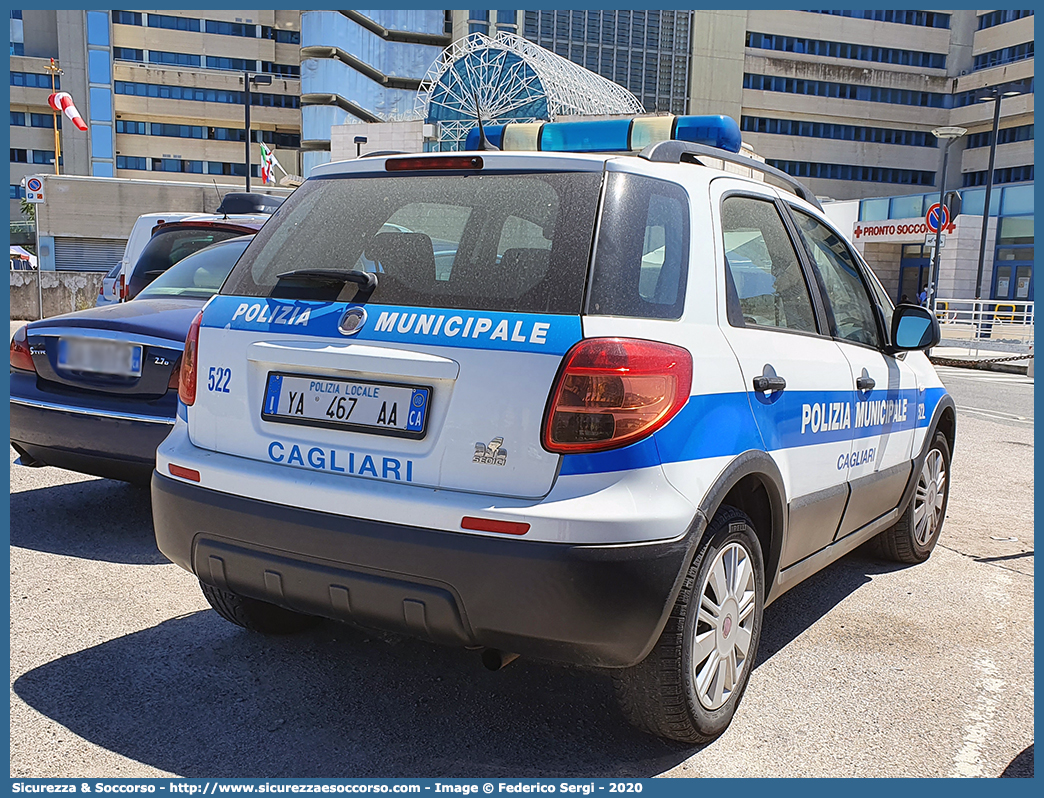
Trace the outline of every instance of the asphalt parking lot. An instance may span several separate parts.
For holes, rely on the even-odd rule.
[[[768,609],[757,665],[737,717],[723,738],[701,749],[669,744],[631,730],[615,707],[607,677],[520,660],[497,674],[483,670],[477,654],[330,624],[294,638],[264,638],[231,626],[210,611],[191,576],[165,561],[154,545],[147,490],[53,469],[11,468],[11,777],[134,777],[683,776],[1031,776],[1033,772],[1033,385],[1024,377],[940,368],[960,410],[949,512],[941,544],[927,563],[912,568],[880,563],[859,550],[794,589]]]

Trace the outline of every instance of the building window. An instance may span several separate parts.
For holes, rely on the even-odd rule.
[[[111,76],[109,56],[108,50],[92,49],[88,51],[88,66],[89,82],[94,83],[109,84],[111,80]]]
[[[292,65],[279,64],[271,62],[263,61],[261,64],[261,72],[267,73],[283,77],[292,78],[300,78],[300,66]]]
[[[23,112],[14,112],[10,112],[11,118],[10,126],[26,126],[26,114]]]
[[[477,33],[488,34],[489,26],[485,23],[469,23],[469,34]]]
[[[982,95],[982,89],[963,92],[953,95],[953,108],[965,107],[977,103]],[[1027,81],[1017,81],[1000,84],[995,87],[1002,91],[1014,91],[1021,93],[1034,94],[1034,78],[1031,78]]]
[[[292,30],[283,30],[268,26],[262,26],[261,38],[272,40],[278,43],[300,44],[300,31]]]
[[[143,50],[139,49],[122,47],[113,47],[113,55],[114,59],[141,62],[144,62]]]
[[[112,122],[112,94],[109,88],[89,88],[90,106],[90,117],[91,121],[99,121]]]
[[[242,71],[255,71],[258,63],[254,60],[234,58],[206,56],[206,68],[211,69]]]
[[[92,161],[92,176],[109,177],[114,177],[113,163],[104,161]]]
[[[1001,129],[998,134],[998,145],[1033,140],[1033,124]],[[992,131],[984,131],[967,136],[965,149],[972,149],[990,146],[992,138]]]
[[[818,10],[807,12],[895,23],[948,29],[950,25],[950,14],[922,11],[892,10]]]
[[[42,74],[19,72],[10,72],[10,85],[47,89],[51,90],[51,76],[47,74]],[[54,90],[60,90],[60,78],[56,75],[54,78]]]
[[[205,32],[213,34],[226,35],[253,38],[257,38],[257,26],[250,24],[233,23],[209,20],[206,20],[205,27]]]
[[[496,23],[500,24],[517,25],[517,13],[513,10],[496,10]]]
[[[913,185],[935,185],[935,172],[881,167],[864,167],[847,164],[833,164],[816,162],[786,161],[769,159],[768,164],[795,177],[866,182],[891,183]]]
[[[87,41],[89,45],[106,46],[110,45],[109,34],[109,17],[107,12],[101,11],[87,11]]]
[[[24,55],[24,42],[14,42],[13,40],[10,44],[10,55],[20,56]]]
[[[26,149],[18,148],[10,148],[10,161],[13,163],[28,163],[28,152]]]
[[[14,184],[10,184],[10,200],[19,199],[25,197],[24,191],[20,185]]]
[[[62,116],[48,113],[32,113],[30,116],[30,126],[37,128],[42,128],[53,129],[55,126],[55,122],[57,122],[57,127],[60,131],[62,127]]]
[[[32,162],[35,164],[53,164],[55,157],[55,151],[51,150],[32,150],[33,155]]]
[[[139,170],[147,170],[147,158],[143,157],[119,156],[116,156],[116,165],[118,169]]]
[[[928,132],[847,125],[836,123],[824,123],[799,120],[777,119],[742,116],[740,126],[742,131],[774,135],[784,135],[922,147],[937,147],[937,140]]]
[[[859,85],[855,84],[820,81],[744,73],[743,89],[779,92],[824,97],[925,107],[948,107],[950,95],[939,93]]]
[[[148,13],[148,27],[195,32],[200,32],[200,19],[176,17],[172,16]]]
[[[113,10],[112,15],[113,23],[117,24],[142,26],[142,14],[137,12],[118,10]]]
[[[469,10],[468,15],[469,21],[480,21],[489,22],[489,13],[485,10]]]
[[[201,139],[206,138],[205,129],[201,126],[195,126],[164,123],[151,123],[150,128],[150,134],[156,136],[187,138],[194,138]]]
[[[809,55],[937,69],[945,69],[946,55],[941,53],[923,52],[841,42],[826,41],[779,35],[748,32],[746,36],[746,46],[755,49],[763,49]]]
[[[1017,45],[996,50],[975,56],[973,64],[973,71],[1011,63],[1034,57],[1034,42],[1030,41]]]
[[[1034,165],[994,169],[994,185],[1034,180]],[[963,187],[985,186],[987,182],[987,170],[973,172],[963,174]]]
[[[116,132],[119,134],[129,134],[146,135],[146,123],[137,121],[125,120],[118,119],[116,122]]]
[[[153,158],[151,161],[152,171],[187,173],[203,173],[203,161],[186,160],[173,158]]]
[[[10,10],[10,18],[19,20],[23,19],[21,10]]]
[[[1033,10],[1009,10],[999,10],[984,14],[978,17],[978,30],[982,30],[1019,19],[1031,16],[1034,14]]]
[[[173,65],[181,66],[198,67],[201,65],[201,57],[198,55],[158,51],[150,50],[148,58],[150,63]]]
[[[107,125],[91,124],[90,128],[91,134],[91,143],[92,157],[108,159],[113,157],[113,130],[111,126]]]
[[[177,100],[188,100],[242,105],[243,101],[242,91],[209,89],[120,81],[114,81],[114,89],[117,94]],[[271,94],[251,92],[251,105],[265,107],[300,108],[300,98],[293,95]]]
[[[245,164],[241,162],[234,163],[224,162],[207,162],[207,174],[216,175],[236,176],[243,177],[245,173]],[[251,177],[260,177],[260,166],[257,164],[251,164]]]

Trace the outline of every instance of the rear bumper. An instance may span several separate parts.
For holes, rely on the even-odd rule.
[[[290,507],[222,493],[154,473],[152,480],[153,513],[158,546],[164,555],[208,584],[299,611],[448,644],[491,647],[553,661],[600,667],[631,666],[644,658],[658,638],[679,590],[692,541],[702,533],[702,527],[679,539],[652,544],[570,545],[472,535],[372,521]]]
[[[10,406],[10,441],[16,449],[39,463],[104,477],[137,482],[147,482],[155,464],[155,453],[158,446],[171,430],[175,418],[108,409],[93,408],[51,401],[43,402],[12,395]]]

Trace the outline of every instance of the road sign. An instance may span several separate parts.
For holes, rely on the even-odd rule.
[[[924,247],[936,248],[936,240],[938,237],[938,248],[945,248],[945,244],[947,236],[934,233],[926,235]]]
[[[932,233],[937,233],[940,228],[944,228],[949,224],[950,218],[948,209],[938,203],[934,203],[929,209],[926,215],[925,219],[927,226]],[[940,221],[940,214],[941,216],[941,224]]]
[[[25,186],[26,188],[26,198],[29,203],[44,203],[45,201],[43,185],[41,180],[35,177],[31,177],[26,180]]]

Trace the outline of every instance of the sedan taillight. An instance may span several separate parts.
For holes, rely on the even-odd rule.
[[[679,347],[650,341],[618,338],[582,340],[567,353],[552,391],[544,426],[543,445],[548,451],[565,454],[595,452],[622,447],[647,437],[667,424],[688,401],[692,377],[692,358],[688,351]]]
[[[199,330],[202,319],[202,310],[195,317],[190,327],[186,340],[184,352],[182,356],[178,391],[180,400],[188,407],[194,404],[196,393],[198,357],[198,344]]]
[[[32,355],[27,340],[27,325],[23,325],[16,332],[12,339],[10,347],[10,365],[14,368],[27,371],[36,371]]]

